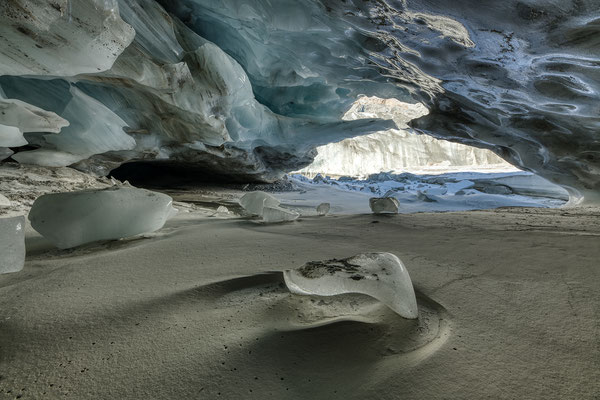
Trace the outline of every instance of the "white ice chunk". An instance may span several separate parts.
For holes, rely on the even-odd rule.
[[[287,286],[292,293],[303,295],[312,295],[329,296],[347,293],[362,293],[377,299],[405,318],[414,319],[418,317],[418,311],[416,299],[412,283],[407,270],[398,257],[390,253],[364,253],[345,259],[334,259],[326,261],[312,261],[297,269],[284,271],[284,278]]]
[[[213,218],[215,216],[220,217],[227,216],[231,214],[228,208],[224,206],[219,206],[216,211],[212,214]]]
[[[260,191],[254,191],[246,194],[240,198],[239,203],[248,213],[255,215],[262,216],[264,207],[279,207],[280,201],[275,198],[267,193]]]
[[[319,216],[324,216],[328,214],[330,210],[330,203],[322,203],[318,205],[316,209]]]
[[[8,148],[0,147],[0,161],[2,161],[7,158],[11,156],[14,152]]]
[[[0,218],[0,274],[17,272],[23,269],[25,257],[25,244],[24,240],[25,220],[24,216],[17,216],[19,217]]]
[[[23,132],[19,128],[12,126],[4,125],[0,124],[0,147],[17,147],[27,145],[28,143],[23,136]]]
[[[62,128],[68,126],[70,123],[53,112],[47,111],[40,108],[16,99],[4,99],[0,92],[0,124],[11,126],[19,128],[21,132],[49,132],[56,133],[60,132]]]
[[[372,212],[377,214],[382,213],[398,213],[399,203],[397,199],[392,197],[385,197],[381,198],[369,198],[369,204]]]
[[[286,209],[279,207],[270,207],[264,206],[262,216],[264,222],[269,223],[273,223],[291,221],[295,220],[299,217],[299,213]]]
[[[0,194],[0,207],[10,207],[11,205],[11,203],[9,199],[4,196],[5,195]]]
[[[418,190],[416,196],[418,200],[425,202],[437,202],[437,199],[433,196],[426,194]]]
[[[85,157],[66,152],[47,149],[37,149],[35,150],[19,152],[12,157],[13,159],[22,164],[31,164],[46,167],[61,167],[68,166],[82,160]]]
[[[28,216],[33,228],[58,247],[64,249],[95,241],[117,239],[157,230],[161,228],[169,217],[177,211],[172,206],[172,198],[164,194],[138,188],[121,186],[100,190],[92,190],[42,195],[34,203]]]

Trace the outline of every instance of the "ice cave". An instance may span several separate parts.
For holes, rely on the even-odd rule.
[[[600,0],[79,0],[0,0],[0,399],[578,399],[598,399],[600,389]]]

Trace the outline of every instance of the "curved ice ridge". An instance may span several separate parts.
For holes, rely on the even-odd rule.
[[[512,163],[568,188],[573,196],[592,202],[600,200],[600,120],[597,103],[600,86],[600,57],[598,51],[600,32],[600,8],[597,0],[533,0],[428,2],[421,0],[393,0],[385,1],[281,0],[273,3],[262,0],[79,0],[13,0],[0,4],[0,34],[6,39],[0,47],[0,85],[9,99],[17,99],[64,118],[72,125],[90,126],[84,142],[105,134],[117,140],[108,146],[84,146],[72,136],[25,134],[26,141],[44,151],[26,161],[42,163],[45,157],[74,164],[77,168],[103,175],[126,160],[169,160],[203,166],[207,170],[273,180],[284,171],[298,169],[311,163],[317,146],[393,127],[393,123],[379,120],[340,121],[359,95],[393,98],[410,103],[422,102],[429,110],[429,114],[410,123],[415,130],[440,138],[489,149]],[[66,117],[66,104],[74,98],[73,87],[95,100],[126,124],[111,123],[112,134],[89,121],[107,117],[87,113]]]
[[[284,278],[287,286],[292,293],[303,295],[313,295],[328,296],[349,293],[360,293],[368,295],[380,301],[405,318],[414,319],[418,317],[418,311],[416,299],[411,280],[407,270],[398,257],[390,253],[364,253],[345,259],[337,259],[310,262],[297,269],[284,271]]]

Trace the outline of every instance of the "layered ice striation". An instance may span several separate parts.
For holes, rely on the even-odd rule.
[[[329,296],[347,293],[360,293],[368,295],[377,299],[405,318],[414,319],[418,318],[418,309],[414,289],[408,272],[398,257],[390,253],[364,253],[345,259],[337,259],[310,262],[299,268],[285,271],[284,275],[285,283],[292,293],[303,295],[310,295]]]
[[[567,187],[573,197],[589,202],[600,201],[600,118],[597,107],[600,77],[598,46],[600,11],[597,0],[531,0],[434,2],[421,0],[362,1],[296,0],[265,1],[211,0],[10,0],[0,4],[0,85],[9,100],[18,100],[52,113],[83,129],[81,137],[63,127],[59,134],[45,128],[23,136],[30,147],[18,143],[6,146],[25,162],[64,164],[101,175],[125,162],[140,160],[159,160],[199,167],[207,174],[239,175],[247,179],[271,180],[310,164],[318,146],[395,127],[394,121],[375,118],[341,119],[361,95],[424,105],[429,113],[409,123],[419,133],[491,150],[511,163]],[[98,102],[99,113],[72,111],[89,103],[83,95]],[[15,129],[3,129],[3,136],[18,140]],[[109,120],[105,130],[96,121]]]
[[[376,214],[387,213],[398,213],[399,207],[399,203],[397,199],[393,197],[387,197],[375,198],[369,198],[369,205],[372,212]]]
[[[155,231],[162,228],[168,218],[174,215],[176,211],[172,206],[172,198],[164,194],[138,188],[122,186],[116,186],[111,188],[100,190],[89,190],[41,195],[34,203],[29,215],[32,227],[59,248],[63,249],[75,247],[87,243],[104,240],[113,240]]]
[[[17,272],[23,269],[26,251],[25,250],[25,216],[19,216],[17,217],[0,217],[0,274]]]

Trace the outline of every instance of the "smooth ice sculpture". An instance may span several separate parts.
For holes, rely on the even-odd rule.
[[[345,259],[334,259],[326,261],[316,261],[310,262],[297,269],[284,271],[285,282],[290,291],[295,294],[329,296],[347,293],[360,293],[368,295],[380,301],[385,304],[401,316],[410,319],[417,319],[418,313],[416,298],[410,277],[405,267],[398,257],[390,253],[364,253]]]
[[[319,216],[324,216],[328,214],[330,210],[330,203],[322,203],[318,205],[316,209]]]
[[[384,197],[382,198],[369,198],[369,204],[371,209],[373,213],[377,214],[382,213],[398,213],[399,203],[397,199],[392,197]]]
[[[270,207],[264,206],[262,216],[264,222],[269,223],[283,222],[296,220],[300,214],[296,212],[279,207]]]
[[[244,195],[240,198],[239,203],[248,213],[260,216],[263,216],[263,211],[264,207],[270,207],[274,208],[279,206],[280,201],[275,198],[267,193],[260,191],[254,191],[256,192],[251,192]]]
[[[95,241],[117,239],[158,230],[163,226],[167,219],[177,212],[172,206],[172,198],[164,194],[138,188],[121,186],[100,190],[91,190],[43,195],[36,199],[29,214],[32,227],[59,248],[64,249]]]
[[[18,217],[0,218],[0,274],[17,272],[23,269],[25,257],[25,244],[24,239],[25,219],[23,215]]]

